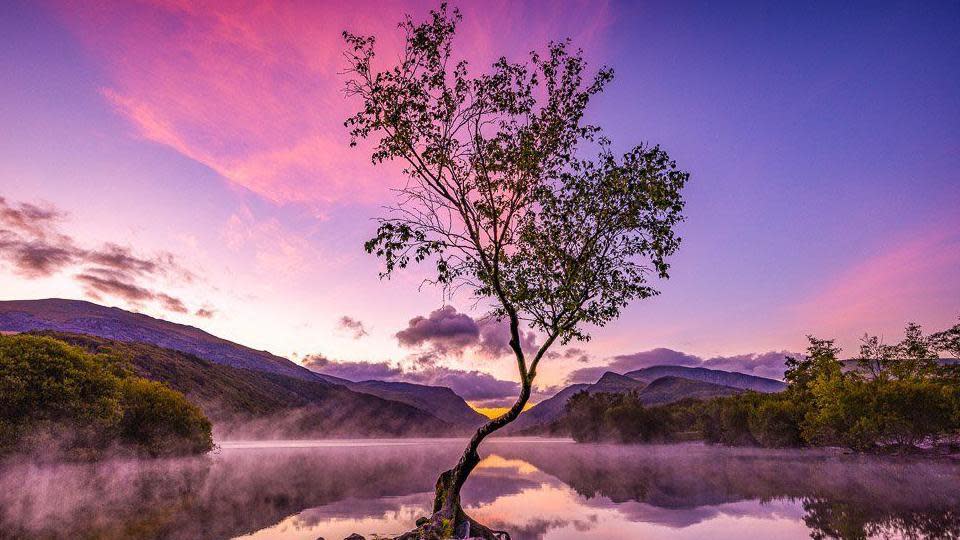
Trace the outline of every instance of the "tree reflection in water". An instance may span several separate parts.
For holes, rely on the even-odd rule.
[[[510,531],[516,539],[636,537],[650,532],[661,538],[690,533],[734,536],[733,524],[785,537],[842,538],[960,538],[960,464],[808,452],[713,448],[696,445],[664,446],[585,445],[500,439],[490,441],[487,458],[467,484],[463,498],[472,516]],[[8,463],[0,467],[0,537],[223,538],[251,535],[255,538],[341,538],[354,531],[363,534],[401,532],[426,511],[438,469],[460,451],[461,441],[367,441],[359,443],[342,442],[296,448],[228,448],[210,458],[162,461],[38,466]]]

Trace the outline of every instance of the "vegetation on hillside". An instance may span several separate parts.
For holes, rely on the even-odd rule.
[[[183,394],[192,402],[198,405],[212,422],[218,438],[250,438],[261,439],[327,437],[432,435],[456,433],[453,426],[425,412],[406,404],[352,391],[344,387],[319,380],[308,380],[276,373],[243,369],[211,362],[193,355],[144,343],[126,343],[94,336],[56,332],[45,332],[41,334],[75,345],[90,353],[112,358],[139,377],[160,382]]]
[[[843,362],[833,341],[811,337],[807,355],[802,358],[788,358],[785,379],[788,385],[783,392],[768,394],[751,392],[699,402],[689,400],[658,407],[644,407],[636,394],[578,394],[569,399],[564,426],[577,441],[612,440],[622,442],[641,442],[684,439],[693,434],[710,443],[772,447],[840,446],[859,451],[910,450],[922,446],[931,446],[960,435],[960,365],[940,361],[937,351],[956,356],[960,324],[928,337],[924,336],[919,326],[911,323],[906,328],[904,339],[896,345],[885,345],[875,336],[864,336],[859,356],[852,362]]]
[[[162,384],[133,375],[115,356],[92,354],[51,337],[19,334],[0,337],[0,454],[15,452],[44,453],[52,456],[85,459],[98,457],[109,450],[152,456],[164,456],[204,453],[212,448],[211,424],[198,407],[190,402],[181,394]]]

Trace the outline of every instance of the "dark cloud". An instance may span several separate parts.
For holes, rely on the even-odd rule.
[[[200,308],[195,311],[195,316],[208,319],[213,318],[216,313],[216,310],[209,306],[205,306]]]
[[[76,274],[75,279],[84,285],[90,295],[99,298],[103,294],[118,297],[132,303],[139,303],[154,299],[154,293],[149,290],[124,280],[123,276],[112,274],[108,271],[103,271],[99,269],[93,269],[86,273]]]
[[[27,203],[20,203],[12,206],[4,197],[0,196],[0,224],[5,228],[9,228],[23,232],[33,236],[45,236],[53,225],[66,215],[52,206],[40,206]]]
[[[17,274],[30,279],[46,277],[74,268],[80,269],[73,278],[82,285],[87,296],[96,300],[102,300],[104,296],[115,297],[137,306],[150,301],[171,312],[188,313],[188,309],[181,300],[142,284],[140,280],[156,281],[159,277],[174,278],[188,282],[193,279],[193,274],[179,265],[171,253],[161,253],[147,259],[136,254],[129,248],[108,242],[95,250],[80,248],[71,236],[61,233],[58,227],[66,214],[49,205],[37,205],[26,203],[13,204],[0,196],[0,261],[4,262]],[[196,314],[207,313],[212,314],[212,308],[205,308]]]
[[[514,353],[509,344],[511,337],[509,322],[505,320],[498,320],[489,317],[481,319],[478,323],[480,331],[480,336],[478,346],[480,352],[489,357],[494,358]],[[537,350],[536,336],[533,332],[520,331],[521,348],[528,353]]]
[[[169,311],[184,314],[189,312],[182,300],[164,293],[156,292],[136,284],[131,277],[123,272],[105,268],[94,267],[74,276],[76,280],[84,285],[86,295],[99,301],[105,295],[120,298],[133,305],[138,306],[148,301],[156,301],[160,306]]]
[[[311,370],[328,375],[334,376],[353,381],[359,381],[375,379],[380,380],[393,380],[404,373],[402,369],[387,362],[359,362],[333,361],[321,354],[312,354],[303,358],[301,364]]]
[[[719,356],[707,359],[666,348],[660,348],[628,355],[615,356],[608,365],[582,368],[569,373],[567,380],[571,383],[586,382],[590,383],[594,382],[607,371],[622,373],[657,365],[673,365],[733,371],[782,380],[785,367],[784,359],[788,356],[798,356],[787,351],[748,354],[726,357]]]
[[[186,314],[189,311],[181,300],[163,293],[156,293],[155,298],[168,310],[174,312]]]
[[[99,250],[87,251],[84,256],[85,262],[122,271],[141,275],[146,274],[152,274],[163,270],[158,261],[144,259],[133,255],[131,249],[108,243]]]
[[[427,317],[419,316],[415,317],[409,321],[408,327],[396,333],[397,338],[401,345],[409,347],[430,346],[442,353],[448,353],[461,354],[465,348],[475,345],[479,341],[480,331],[478,324],[469,315],[457,312],[453,306],[445,306],[430,313]]]
[[[431,358],[415,364],[411,369],[405,369],[398,365],[388,362],[359,362],[333,361],[321,354],[307,355],[301,362],[307,368],[317,372],[353,381],[360,381],[373,379],[397,382],[407,382],[427,385],[448,387],[466,400],[485,403],[502,402],[515,399],[519,392],[519,383],[500,380],[489,374],[474,370],[464,370],[434,365]]]
[[[339,328],[351,334],[354,339],[359,339],[368,335],[368,333],[363,322],[345,315],[340,318],[338,325]]]
[[[460,355],[469,348],[475,348],[481,355],[494,358],[513,353],[509,344],[511,335],[508,321],[485,317],[477,320],[464,313],[460,313],[452,306],[444,306],[425,317],[418,316],[410,320],[407,327],[396,334],[398,341],[405,347],[429,347],[434,352],[441,355],[451,354]],[[528,352],[537,349],[535,333],[521,331],[521,347]]]
[[[591,357],[587,352],[582,349],[575,347],[570,347],[561,351],[548,351],[546,354],[548,358],[555,359],[575,360],[581,363],[586,363],[590,361]]]
[[[69,246],[59,246],[36,240],[30,241],[21,239],[7,231],[0,231],[0,255],[10,263],[17,274],[29,278],[38,278],[53,275],[68,266],[75,263],[77,256],[76,251]]]

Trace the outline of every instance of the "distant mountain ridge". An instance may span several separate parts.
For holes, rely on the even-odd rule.
[[[693,399],[702,400],[733,395],[744,392],[744,389],[721,385],[709,382],[673,376],[664,376],[654,380],[639,393],[640,400],[646,406],[664,405],[685,399]]]
[[[588,391],[591,393],[624,393],[632,391],[641,392],[647,385],[647,383],[627,376],[608,371],[603,374],[597,382],[589,386]]]
[[[289,360],[265,351],[259,351],[215,336],[197,328],[80,300],[46,299],[34,300],[0,301],[0,331],[51,331],[90,335],[126,343],[144,343],[195,356],[215,364],[290,377],[327,385],[342,386],[351,391],[416,408],[461,430],[478,426],[486,419],[449,388],[408,383],[377,381],[355,382],[312,371]]]
[[[642,393],[643,389],[647,386],[644,382],[609,371],[603,374],[598,381],[592,384],[575,384],[568,386],[553,396],[539,403],[521,414],[509,427],[508,432],[517,432],[553,422],[564,415],[567,401],[577,392],[584,391],[591,393],[623,393],[634,391]]]
[[[316,376],[330,383],[342,385],[352,390],[403,403],[426,410],[435,416],[454,425],[470,427],[478,427],[488,419],[468,405],[465,400],[448,387],[426,385],[414,383],[392,381],[370,380],[356,382],[319,372],[314,372]]]
[[[565,406],[570,397],[583,390],[587,390],[591,385],[582,383],[568,386],[563,389],[553,396],[538,403],[529,409],[521,413],[517,419],[505,428],[506,433],[514,433],[550,423],[559,418],[565,413]]]
[[[359,382],[347,382],[346,386],[353,391],[370,394],[389,400],[407,404],[430,413],[438,418],[455,426],[478,427],[486,421],[486,417],[473,409],[458,395],[451,388],[424,385],[412,383],[370,380]]]
[[[544,400],[523,413],[507,430],[512,433],[522,432],[547,425],[560,419],[565,413],[565,406],[570,397],[580,391],[592,393],[617,393],[636,392],[642,403],[649,406],[663,405],[686,399],[706,399],[732,395],[746,391],[768,393],[782,391],[787,386],[783,382],[752,375],[705,368],[667,365],[662,365],[635,370],[621,375],[613,372],[606,372],[593,384],[575,384],[568,386],[553,396]]]
[[[699,367],[692,367],[668,365],[658,365],[632,371],[625,373],[624,376],[649,383],[661,377],[671,376],[700,381],[745,390],[750,390],[763,393],[772,393],[781,391],[787,387],[784,382],[773,379],[740,373]]]
[[[124,342],[140,342],[194,355],[212,362],[234,367],[281,374],[308,380],[317,380],[316,374],[289,360],[264,351],[259,351],[215,336],[197,328],[167,321],[113,307],[108,307],[86,301],[58,299],[30,300],[0,301],[0,330],[23,332],[27,331],[48,330],[92,335]]]

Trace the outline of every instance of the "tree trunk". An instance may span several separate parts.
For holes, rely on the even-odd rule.
[[[455,538],[477,538],[485,540],[510,540],[509,534],[502,531],[494,531],[470,518],[462,509],[460,501],[460,492],[466,480],[480,460],[478,448],[483,439],[492,433],[507,425],[518,417],[530,397],[532,377],[522,376],[521,392],[517,400],[510,410],[480,427],[471,438],[459,461],[455,467],[442,473],[437,480],[432,515],[428,518],[422,518],[417,522],[418,528],[396,538],[396,540],[435,540]]]

